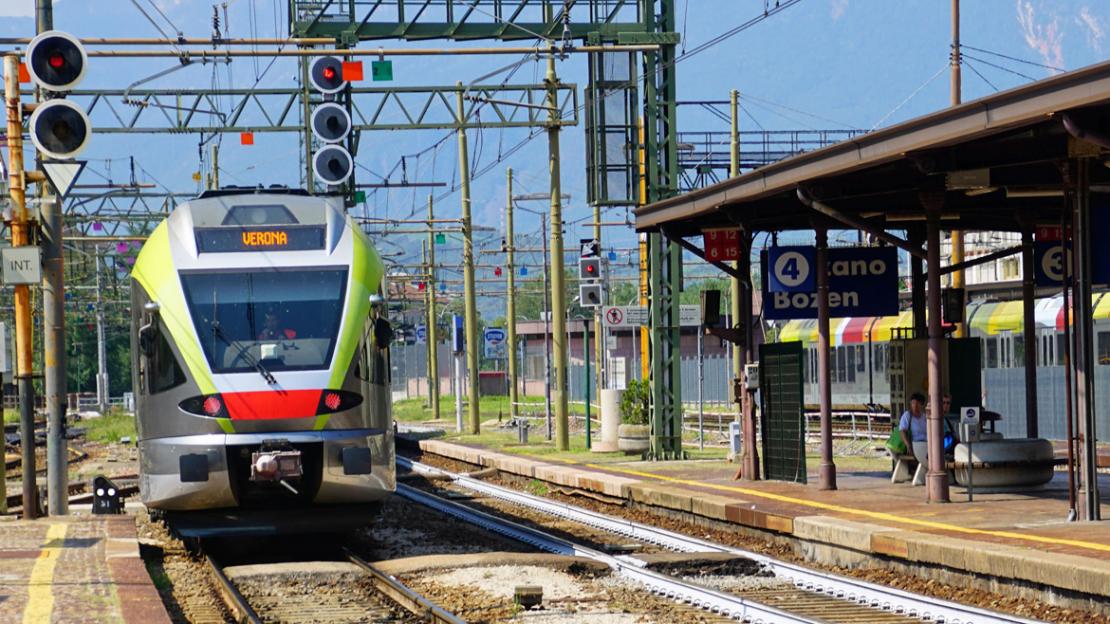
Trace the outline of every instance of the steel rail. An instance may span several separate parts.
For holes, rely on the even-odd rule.
[[[703,540],[621,518],[617,518],[565,503],[558,502],[494,485],[480,480],[398,457],[397,464],[418,473],[445,475],[460,486],[485,495],[561,518],[680,552],[718,552],[747,557],[765,566],[777,576],[793,583],[796,587],[903,615],[948,624],[1041,624],[1037,621],[920,595],[851,578],[813,570],[758,553]]]
[[[344,549],[349,561],[356,565],[369,575],[375,588],[382,593],[411,613],[429,621],[441,624],[467,624],[464,620],[442,608],[402,583],[394,577],[383,572],[368,562],[362,559],[348,550]]]
[[[237,622],[247,622],[251,624],[262,624],[262,620],[246,599],[238,590],[223,571],[221,566],[209,555],[205,555],[205,561],[211,574],[216,581],[217,587],[223,601],[235,617]]]
[[[735,619],[758,624],[820,624],[818,620],[796,615],[747,599],[685,582],[638,566],[634,563],[498,517],[402,484],[397,484],[397,494],[412,501],[479,527],[556,554],[585,557],[604,563],[620,575],[645,586],[652,593]]]

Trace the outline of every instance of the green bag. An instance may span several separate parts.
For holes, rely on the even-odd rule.
[[[900,429],[894,428],[885,444],[886,448],[894,455],[904,455],[909,453],[902,438]]]

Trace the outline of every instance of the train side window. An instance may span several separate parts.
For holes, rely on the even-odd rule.
[[[159,332],[154,352],[151,358],[149,382],[150,394],[155,394],[166,391],[186,382],[185,376],[174,355],[172,350],[163,333]]]
[[[803,349],[802,354],[803,383],[810,383],[809,370],[809,360],[812,358],[808,349]]]
[[[866,369],[865,354],[865,347],[862,345],[855,346],[857,358],[857,372],[864,373]]]
[[[987,368],[999,368],[999,358],[998,339],[994,337],[986,338],[986,347],[985,351]]]
[[[1012,338],[1013,350],[1013,358],[1011,362],[1011,367],[1015,368],[1024,367],[1025,348],[1024,341],[1024,337],[1020,336],[1015,336]]]
[[[1110,364],[1110,332],[1103,331],[1097,333],[1097,356],[1096,363],[1100,365],[1105,365]]]
[[[1056,365],[1063,366],[1066,343],[1065,345],[1065,337],[1063,333],[1058,333],[1056,336],[1056,344],[1055,361]]]
[[[846,351],[846,367],[847,381],[854,384],[856,375],[855,356],[856,351],[854,346],[850,345],[842,348]]]
[[[837,380],[841,383],[846,382],[846,373],[847,369],[846,360],[846,353],[844,347],[836,347],[837,367]]]

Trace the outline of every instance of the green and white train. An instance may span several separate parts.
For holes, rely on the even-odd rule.
[[[283,188],[213,190],[179,206],[148,236],[132,271],[132,363],[139,442],[141,499],[149,508],[171,512],[206,510],[253,511],[263,518],[276,518],[298,509],[319,512],[321,506],[373,508],[395,489],[394,443],[391,413],[389,346],[392,333],[382,304],[384,264],[366,236],[333,200]]]

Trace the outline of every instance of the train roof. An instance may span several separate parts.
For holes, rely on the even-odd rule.
[[[329,212],[332,217],[342,213],[338,198],[311,195],[300,189],[231,188],[206,192],[197,198],[188,201],[179,206],[177,210],[187,210],[191,216],[192,226],[197,227],[248,227],[278,225],[325,225],[329,220]]]

